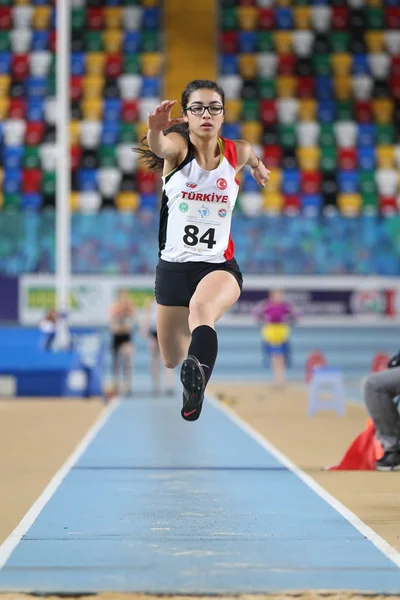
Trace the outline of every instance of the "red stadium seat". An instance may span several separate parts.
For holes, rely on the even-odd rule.
[[[8,30],[12,29],[13,24],[12,21],[12,9],[9,7],[4,6],[0,6],[0,30]]]
[[[267,125],[274,124],[277,122],[277,106],[275,100],[271,100],[263,99],[260,103],[260,117],[262,122]]]
[[[315,82],[315,78],[311,76],[303,76],[298,78],[297,85],[297,96],[300,98],[314,98]]]
[[[24,169],[22,176],[22,193],[35,193],[39,192],[41,188],[42,174],[42,169]]]
[[[369,100],[363,100],[361,101],[355,101],[354,106],[355,120],[361,123],[373,122],[373,117],[372,102]]]
[[[390,29],[400,29],[400,7],[387,7],[386,10],[386,17],[387,27]]]
[[[116,78],[123,73],[123,58],[122,54],[116,53],[107,55],[105,68],[106,76],[110,78]]]
[[[136,177],[137,182],[138,190],[140,194],[154,194],[156,190],[157,181],[158,177],[154,172],[142,169],[138,169],[137,174],[137,179]]]
[[[26,122],[25,141],[26,145],[37,145],[41,143],[43,139],[45,130],[45,123],[37,121]]]
[[[308,194],[314,194],[319,193],[321,185],[321,171],[301,171],[301,192]]]
[[[134,122],[138,121],[139,115],[139,109],[137,100],[122,100],[122,121],[127,122]]]
[[[339,169],[347,170],[351,170],[356,169],[357,165],[357,153],[356,148],[338,148],[338,165]]]
[[[395,78],[396,78],[400,77],[400,55],[395,55],[397,56],[392,56],[390,71],[390,75]]]
[[[232,54],[237,52],[238,48],[238,35],[237,31],[224,31],[221,35],[221,47],[222,53],[228,54]]]
[[[345,30],[348,28],[349,20],[349,11],[348,7],[344,6],[333,6],[332,9],[332,16],[331,25],[332,29],[337,30]]]
[[[49,50],[54,53],[56,52],[56,30],[54,29],[50,31]]]
[[[291,194],[286,194],[288,195],[284,195],[284,204],[283,211],[287,213],[288,214],[297,214],[300,210],[301,203],[300,201],[300,197],[299,195]]]
[[[87,9],[87,27],[92,30],[102,30],[104,26],[104,9],[99,7],[92,7]]]
[[[82,154],[82,148],[78,145],[72,145],[70,149],[71,161],[71,170],[75,170],[80,166]]]
[[[379,196],[379,208],[382,214],[386,216],[398,213],[398,206],[396,196]]]
[[[278,58],[278,74],[283,75],[290,75],[295,74],[296,71],[297,59],[296,55],[292,54],[287,54],[285,55],[280,55]]]
[[[274,28],[275,23],[274,10],[271,8],[261,8],[259,14],[259,29],[264,30],[270,30]]]
[[[24,81],[29,74],[30,67],[29,64],[29,54],[13,54],[12,59],[12,64],[11,69],[13,77],[16,81]]]
[[[70,83],[70,98],[73,102],[78,100],[82,97],[83,89],[83,77],[81,76],[73,75],[75,76],[71,76]]]
[[[280,166],[282,160],[283,152],[281,146],[274,144],[263,146],[263,161],[268,168],[275,168]]]
[[[12,119],[24,119],[26,112],[26,102],[25,98],[10,98],[10,101],[8,111],[8,117]]]

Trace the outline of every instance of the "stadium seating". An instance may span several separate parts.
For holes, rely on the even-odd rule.
[[[154,186],[140,186],[143,179],[132,149],[144,127],[148,112],[159,101],[161,90],[160,76],[163,64],[161,49],[161,11],[158,1],[110,0],[102,2],[75,0],[71,3],[71,47],[70,69],[72,190],[71,210],[95,211],[112,206],[119,211],[136,212],[142,205],[156,209],[158,202],[154,196]],[[55,182],[56,166],[53,160],[56,122],[55,81],[55,0],[27,0],[19,2],[0,0],[0,115],[1,123],[0,150],[3,170],[0,210],[13,207],[30,212],[55,206]]]
[[[220,0],[220,82],[227,94],[227,112],[224,133],[227,137],[236,131],[253,144],[261,145],[263,160],[271,168],[283,168],[284,174],[278,187],[272,190],[267,203],[260,203],[259,213],[268,207],[292,214],[302,207],[310,206],[310,195],[321,198],[314,203],[324,212],[336,211],[345,216],[367,213],[388,217],[398,213],[397,201],[398,157],[397,147],[400,142],[400,10],[397,3],[390,0],[344,0],[329,2],[323,0],[283,2],[260,0],[235,2]],[[361,185],[364,176],[372,169],[375,173],[375,191],[366,198]],[[294,191],[288,171],[300,170],[302,185]],[[324,185],[324,176],[335,175],[335,186]],[[287,202],[279,199],[279,194],[300,196]],[[261,124],[262,128],[249,127],[249,122]],[[249,206],[246,202],[242,210],[247,211]]]

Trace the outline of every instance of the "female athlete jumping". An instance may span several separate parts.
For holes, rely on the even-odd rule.
[[[252,176],[262,188],[269,177],[269,172],[246,141],[232,141],[218,137],[224,118],[224,92],[216,82],[205,80],[194,80],[186,86],[181,99],[182,117],[171,119],[171,111],[176,101],[163,101],[148,117],[147,141],[138,150],[150,168],[162,172],[163,188],[159,232],[159,262],[156,270],[157,330],[162,359],[166,367],[173,368],[182,362],[181,379],[183,386],[183,405],[181,413],[184,420],[195,421],[200,415],[206,386],[210,378],[216,359],[218,346],[215,323],[239,298],[242,286],[242,276],[234,255],[234,245],[230,235],[231,219],[239,188],[236,174],[246,165],[250,165]]]

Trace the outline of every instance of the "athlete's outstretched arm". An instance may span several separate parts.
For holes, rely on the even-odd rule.
[[[270,172],[260,159],[254,152],[250,143],[244,140],[235,141],[237,153],[237,171],[241,170],[246,165],[251,166],[251,172],[253,177],[261,187],[264,187],[269,178]]]
[[[185,139],[179,133],[171,133],[165,136],[163,131],[176,124],[184,122],[184,118],[179,118],[171,119],[171,111],[176,102],[166,100],[156,107],[153,113],[148,114],[147,124],[148,126],[147,140],[150,150],[156,154],[160,158],[168,160],[172,160],[177,157],[179,153],[183,151],[187,145]]]

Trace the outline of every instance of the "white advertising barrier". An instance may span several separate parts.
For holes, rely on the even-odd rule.
[[[394,324],[400,320],[400,280],[392,278],[366,277],[279,277],[245,276],[243,293],[240,299],[222,319],[220,324],[250,324],[255,322],[251,314],[256,304],[266,298],[269,289],[277,288],[285,290],[287,299],[295,305],[300,314],[299,324],[316,325],[361,324]],[[105,326],[109,319],[109,312],[118,290],[124,289],[128,291],[140,311],[154,296],[154,276],[88,276],[72,276],[70,303],[71,307],[70,324],[80,326]],[[47,311],[55,305],[54,277],[50,275],[25,275],[20,278],[20,294],[19,319],[22,324],[29,325],[37,324]]]
[[[72,281],[70,299],[70,324],[78,326],[105,326],[109,319],[110,308],[119,289],[123,289],[129,292],[136,305],[140,308],[144,306],[154,294],[154,277],[148,276],[133,277],[73,276]],[[54,276],[48,275],[25,275],[20,278],[19,311],[19,320],[22,325],[36,325],[49,309],[55,307],[55,287]]]

